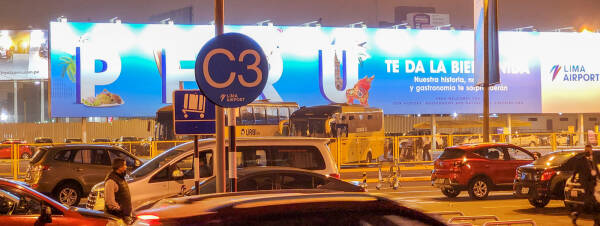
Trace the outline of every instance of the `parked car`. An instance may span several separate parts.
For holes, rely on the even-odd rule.
[[[511,143],[516,145],[519,146],[525,146],[534,147],[544,143],[538,136],[530,134],[515,134],[517,135],[512,135],[511,139]]]
[[[54,142],[53,141],[52,138],[46,137],[37,137],[34,139],[34,143],[38,144],[42,143],[46,143],[50,144]]]
[[[139,139],[136,137],[121,136],[120,138],[116,139],[117,145],[133,154],[137,156],[149,156],[150,154],[150,149],[145,146],[143,146]]]
[[[313,193],[270,191],[260,192],[243,192],[194,196],[164,200],[157,203],[154,208],[136,212],[137,221],[133,225],[188,225],[192,224],[199,225],[413,225],[417,226],[426,225],[447,225],[424,213],[403,206],[396,202],[379,195],[364,193]]]
[[[111,139],[107,138],[94,138],[92,141],[92,143],[110,143],[111,141]]]
[[[548,204],[550,200],[565,200],[565,187],[567,179],[572,175],[579,160],[585,157],[582,149],[563,151],[553,152],[543,156],[531,163],[517,168],[513,188],[513,192],[516,197],[527,198],[531,205],[540,208],[544,207]],[[600,151],[594,151],[594,155],[600,156]]]
[[[20,158],[21,159],[30,159],[33,155],[35,148],[32,147],[28,145],[25,145],[26,141],[19,139],[7,139],[3,141],[2,141],[0,145],[0,159]],[[13,157],[12,155],[12,151],[13,145],[18,145],[18,156]]]
[[[434,162],[434,168],[431,178],[432,185],[440,188],[443,194],[448,197],[457,197],[461,191],[467,190],[471,199],[485,199],[491,190],[509,190],[512,188],[515,171],[519,166],[531,163],[534,159],[533,154],[522,148],[512,144],[488,143],[483,144],[477,144],[463,145],[446,148],[442,154]]]
[[[0,178],[0,217],[3,225],[43,225],[51,223],[54,225],[98,225],[102,226],[111,225],[117,226],[124,225],[123,221],[111,215],[98,211],[80,208],[70,208],[32,189],[22,182],[8,180]]]
[[[308,189],[314,189],[335,191],[348,192],[365,192],[365,188],[335,178],[326,176],[306,170],[288,167],[253,167],[243,168],[238,170],[237,192],[248,191],[273,190]],[[199,184],[199,194],[209,194],[216,193],[216,178],[212,176]],[[195,186],[183,193],[178,194],[168,197],[171,198],[196,195],[196,188]],[[136,209],[136,211],[148,208],[159,200],[147,202]],[[98,209],[102,206],[104,206],[104,202],[94,204],[98,207],[88,206],[86,208],[94,209]],[[227,183],[227,192],[231,188]]]
[[[78,138],[65,138],[64,143],[82,143],[82,139]]]
[[[112,161],[116,158],[125,158],[128,170],[132,171],[142,164],[142,161],[118,147],[107,145],[75,144],[69,144],[67,145],[61,145],[41,147],[30,162],[28,167],[25,181],[33,188],[43,193],[51,195],[60,202],[67,205],[74,206],[78,204],[81,198],[88,194],[92,186],[104,180],[106,176],[112,169]]]
[[[324,175],[339,178],[338,169],[327,146],[329,139],[319,138],[295,137],[249,137],[236,139],[238,158],[238,168],[243,168],[257,166],[284,166],[305,169]],[[193,152],[193,141],[177,146],[160,154],[147,162],[126,177],[130,189],[133,209],[147,201],[179,194],[182,190],[182,184],[186,190],[194,186],[194,177],[192,168]],[[213,151],[215,147],[215,139],[198,140],[200,159],[210,170],[211,175],[203,177],[204,181],[214,174],[213,161]],[[103,202],[104,183],[102,182],[93,187],[88,198],[88,206],[98,209],[102,207],[95,202]],[[180,177],[175,174],[177,170],[184,171],[184,176]]]

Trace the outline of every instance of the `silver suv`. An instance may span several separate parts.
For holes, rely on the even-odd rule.
[[[142,161],[127,152],[121,148],[109,145],[71,144],[46,147],[41,147],[35,154],[30,162],[25,180],[31,187],[40,192],[50,195],[63,204],[73,206],[78,204],[81,198],[89,192],[92,186],[104,180],[107,174],[112,170],[111,163],[116,158],[120,158],[125,159],[128,169],[132,171],[142,164]]]
[[[238,168],[261,166],[284,166],[305,169],[324,175],[339,178],[338,170],[327,145],[329,139],[311,138],[276,137],[268,138],[253,137],[236,139],[238,153],[237,158]],[[130,189],[132,205],[134,209],[148,200],[154,200],[185,192],[193,187],[194,183],[193,154],[193,142],[188,142],[164,152],[150,160],[126,177]],[[199,140],[200,160],[203,164],[200,175],[204,181],[213,175],[213,152],[215,145],[215,139]],[[104,183],[102,182],[93,187],[88,198],[87,208],[98,210],[104,209]]]

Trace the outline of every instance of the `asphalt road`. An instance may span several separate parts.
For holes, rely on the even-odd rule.
[[[370,183],[368,187],[369,192],[378,193],[385,193],[395,200],[409,207],[426,212],[455,211],[460,211],[466,216],[491,215],[495,215],[501,220],[514,220],[531,219],[535,221],[537,225],[572,225],[571,220],[568,216],[570,212],[564,205],[562,201],[554,200],[549,203],[545,208],[536,208],[530,205],[526,199],[515,199],[512,195],[512,191],[492,191],[487,200],[471,200],[465,190],[457,198],[448,198],[443,195],[440,190],[431,186],[429,182],[403,182],[397,190],[393,190],[386,186],[384,189],[380,190],[375,189],[375,183]],[[582,215],[578,221],[578,225],[593,225],[593,218],[591,214],[587,213]],[[476,221],[463,221],[478,225],[482,225],[487,220],[478,220]],[[446,221],[457,215],[443,216]]]

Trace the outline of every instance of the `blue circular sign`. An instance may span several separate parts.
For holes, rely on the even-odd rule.
[[[227,33],[219,36],[212,39],[205,44],[200,51],[196,59],[195,72],[196,81],[199,88],[207,98],[215,104],[222,107],[231,108],[243,106],[253,102],[262,92],[268,79],[268,64],[266,56],[258,43],[248,36],[238,33]]]

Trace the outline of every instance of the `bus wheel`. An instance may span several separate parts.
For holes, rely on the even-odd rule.
[[[372,155],[371,152],[368,152],[367,155],[366,160],[368,163],[372,163],[373,161]]]

